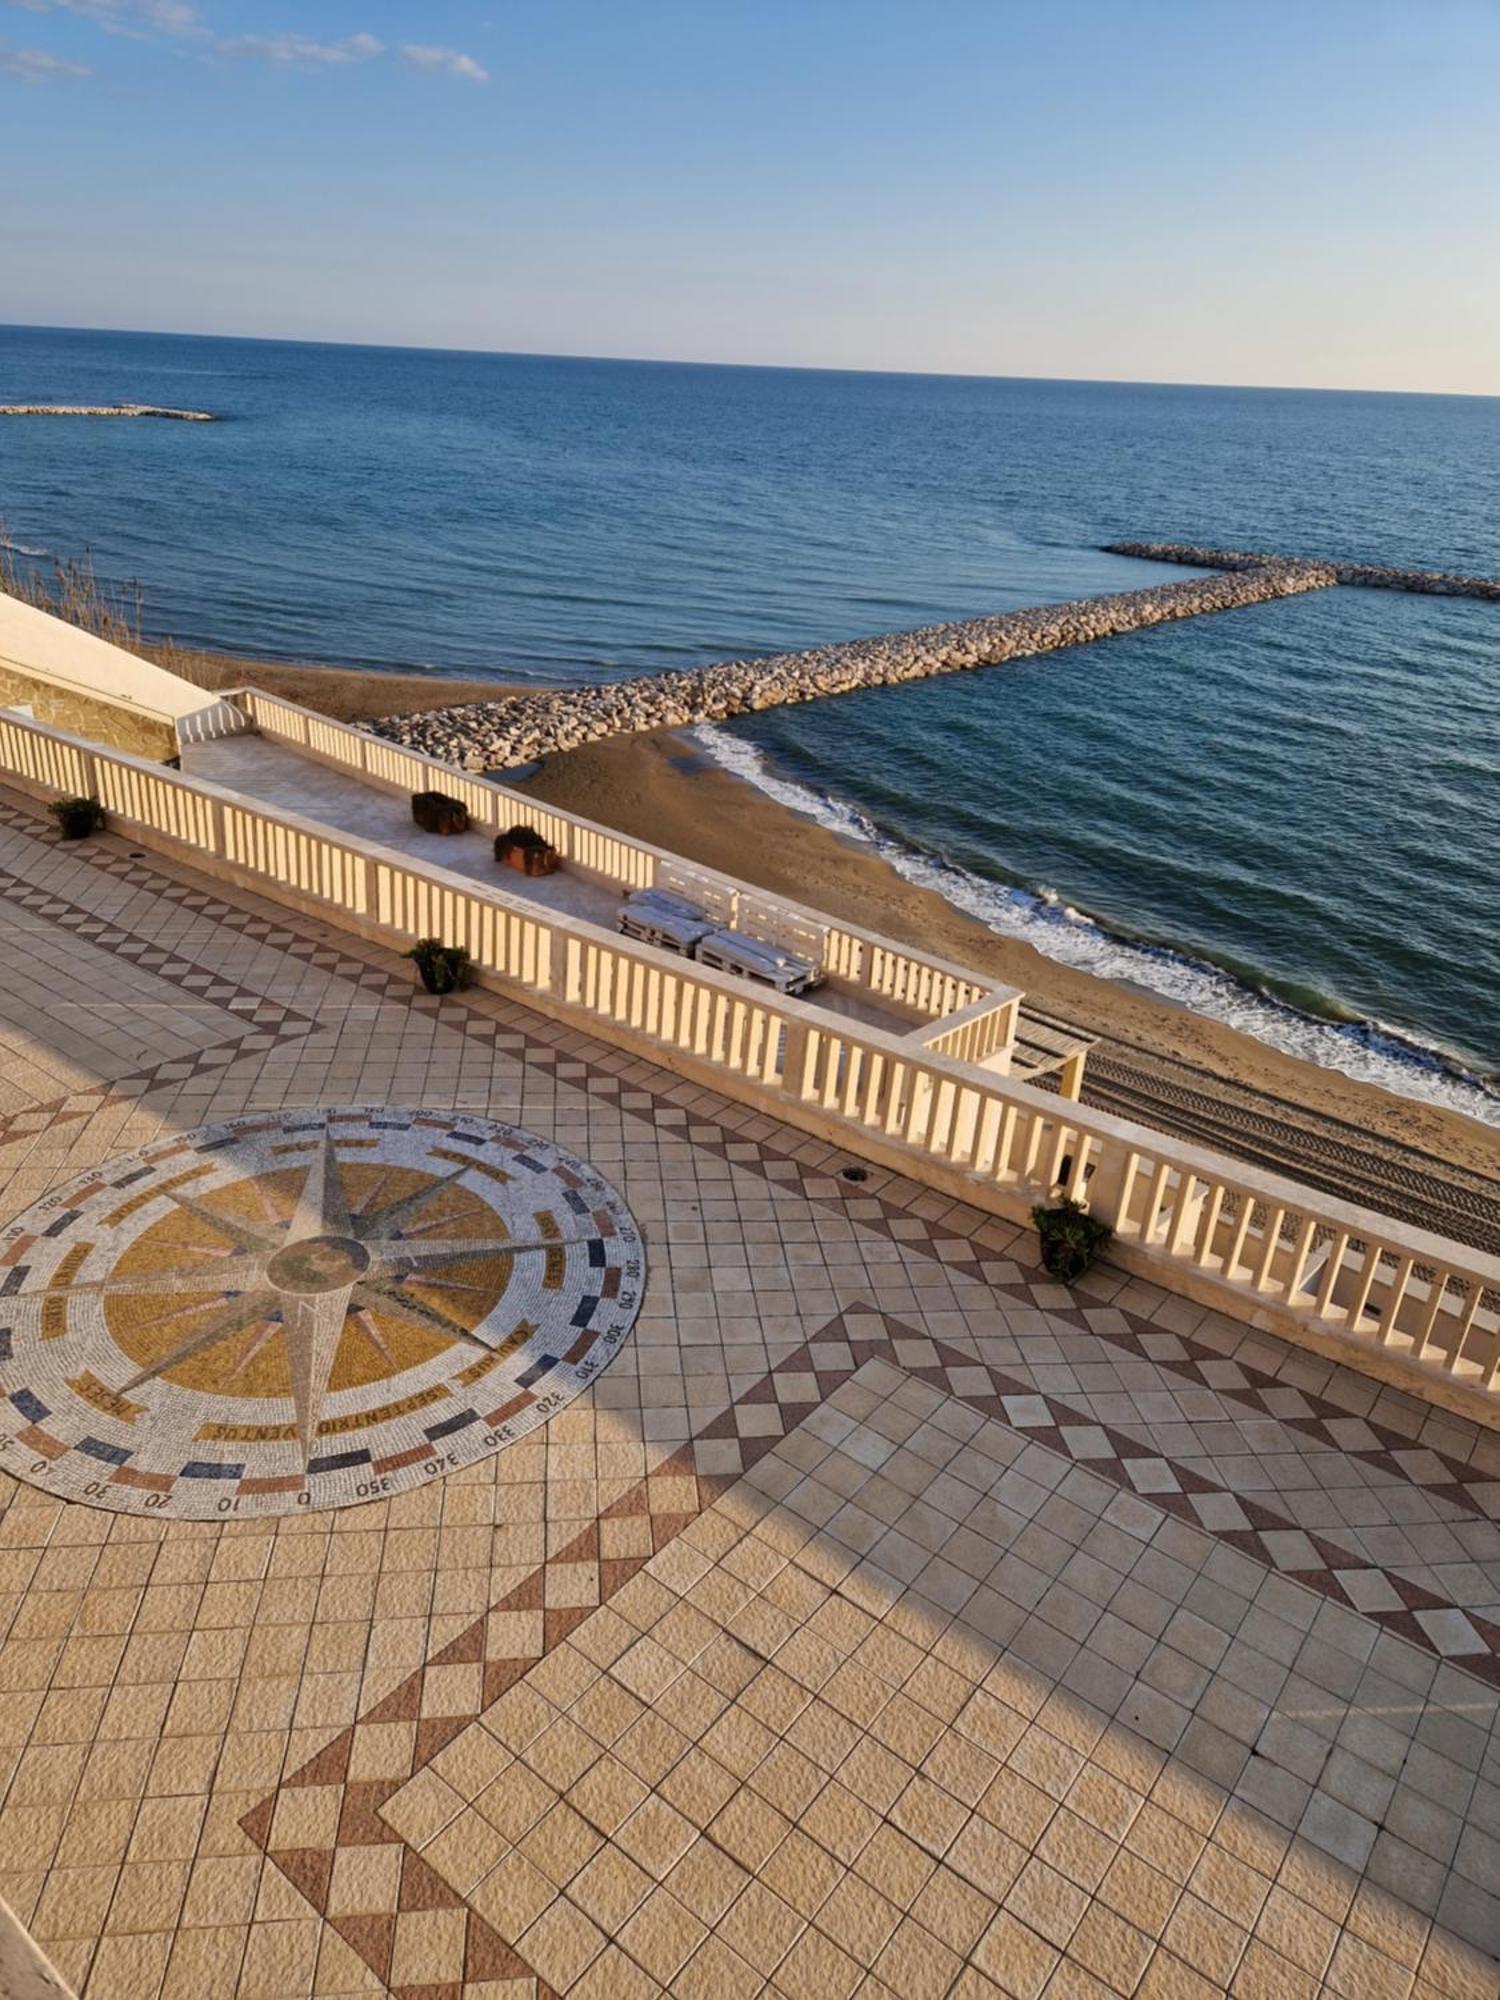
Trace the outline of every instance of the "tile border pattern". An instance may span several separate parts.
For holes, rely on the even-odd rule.
[[[314,1907],[326,1915],[335,1853],[392,1839],[378,1807],[494,1700],[869,1359],[885,1359],[1181,1519],[1484,1681],[1500,1686],[1500,1629],[1368,1564],[1322,1533],[1309,1533],[1317,1568],[1276,1565],[1264,1536],[1299,1527],[1267,1503],[1235,1494],[1112,1425],[950,1346],[893,1325],[880,1341],[838,1341],[843,1316],[778,1366],[492,1609],[538,1617],[542,1652],[528,1657],[485,1658],[486,1614],[293,1774],[241,1823]],[[831,1173],[836,1151],[788,1132],[778,1145],[773,1123],[660,1070],[636,1087],[658,1093],[649,1115],[665,1135],[747,1170],[990,1289],[998,1303],[1032,1307],[1042,1301],[1023,1281],[988,1276],[1018,1232],[917,1185],[878,1177],[876,1187],[850,1188]],[[1081,1308],[1059,1298],[1049,1317],[1486,1519],[1500,1511],[1480,1432],[1470,1460],[1414,1439],[1427,1418],[1398,1396],[1394,1404],[1413,1432],[1278,1377],[1271,1369],[1112,1308]],[[328,945],[300,933],[294,917],[239,909],[214,894],[94,845],[78,859],[411,1010],[436,1011],[397,972]],[[126,1098],[309,1032],[316,1022],[279,1008],[243,1039],[12,1116],[0,1139],[86,1115],[114,1097]],[[105,948],[115,950],[201,1000],[220,977],[14,877],[29,907]],[[584,1062],[600,1046],[560,1024],[547,1042],[526,1031],[529,1009],[477,994],[448,1016],[460,1033],[487,1041],[501,1034],[519,1060],[550,1067],[566,1052]],[[340,1789],[336,1836],[327,1849],[277,1847],[272,1834],[277,1801],[288,1792],[323,1784]],[[412,1724],[413,1750],[405,1771],[387,1778],[350,1775],[359,1730],[392,1721]],[[468,1979],[532,1976],[500,1938],[469,1912]],[[336,1915],[328,1919],[378,1978],[389,1964],[389,1918]],[[423,1713],[430,1670],[473,1665],[478,1702],[461,1713]],[[403,1848],[401,1909],[461,1907],[414,1850]],[[552,1587],[563,1570],[596,1572],[595,1602]],[[37,834],[41,819],[0,804],[0,821]],[[1484,1647],[1450,1654],[1456,1617]],[[1371,1604],[1369,1578],[1384,1578],[1396,1601]],[[1352,1421],[1368,1427],[1366,1444],[1347,1434]],[[430,2000],[426,1989],[403,1989],[403,2000]],[[1421,1621],[1423,1613],[1444,1615],[1435,1631]],[[600,1071],[598,1080],[618,1090],[620,1077]]]
[[[1358,1414],[1311,1387],[1291,1387],[1268,1368],[1113,1307],[1083,1308],[1061,1287],[1029,1284],[1018,1270],[987,1274],[1019,1231],[919,1184],[877,1174],[872,1186],[844,1183],[827,1169],[828,1158],[843,1156],[759,1115],[716,1099],[713,1124],[693,1123],[682,1102],[712,1096],[660,1070],[654,1103],[644,1113],[663,1133],[801,1196],[810,1203],[937,1261],[946,1272],[984,1284],[999,1304],[1032,1309],[1045,1286],[1048,1317],[1244,1408],[1483,1520],[1500,1519],[1500,1441],[1466,1423],[1351,1377],[1388,1411],[1384,1419],[1371,1407]],[[365,959],[298,932],[295,915],[238,909],[209,891],[91,841],[78,859],[357,986],[382,1002],[433,1015],[444,1005],[450,1025],[469,1039],[494,1040],[504,1031],[510,1052],[525,1063],[554,1066],[560,1050],[526,1030],[534,1011],[480,991],[441,1003],[418,992],[407,977],[381,962],[390,955],[372,944]],[[1323,1538],[1343,1570],[1378,1574],[1396,1599],[1387,1616],[1447,1610],[1470,1626],[1463,1665],[1493,1683],[1500,1683],[1500,1627]],[[96,1090],[75,1117],[116,1095],[140,1096],[159,1083],[183,1079],[265,1046],[249,1038],[201,1052],[196,1061],[166,1062]],[[1272,1503],[1243,1496],[1246,1521],[1232,1523],[1226,1534],[1301,1529]],[[1389,1421],[1392,1403],[1416,1425],[1469,1441],[1471,1457],[1418,1440]],[[307,1035],[317,1022],[288,1008],[278,1008],[257,1025],[276,1038]],[[216,980],[214,973],[149,945],[150,970],[159,952],[173,980]],[[0,799],[0,823],[46,838],[43,817]],[[107,950],[142,942],[71,903],[67,909],[100,928]],[[1133,1461],[1162,1456],[1113,1426],[1105,1426]],[[589,1079],[618,1090],[618,1077],[589,1069]],[[1414,1642],[1440,1651],[1424,1627]],[[1260,1559],[1286,1568],[1263,1543]],[[1095,1425],[1095,1419],[1073,1412],[1070,1423]],[[582,1062],[599,1046],[583,1038]],[[780,1148],[771,1136],[781,1129],[791,1144]],[[1348,1594],[1334,1582],[1329,1592],[1342,1602]],[[52,1105],[16,1117],[37,1118]],[[1024,1383],[1008,1393],[1031,1395]],[[1205,1478],[1202,1491],[1222,1490]],[[1321,1373],[1335,1372],[1306,1356]],[[559,1023],[559,1039],[573,1034]]]
[[[516,1951],[382,1818],[382,1808],[483,1712],[594,1613],[771,1450],[783,1443],[867,1362],[881,1361],[1155,1507],[1273,1571],[1430,1653],[1436,1650],[1411,1609],[1360,1610],[1344,1584],[1354,1558],[1319,1536],[1313,1539],[1322,1567],[1291,1575],[1267,1561],[1258,1524],[1223,1529],[1204,1520],[1198,1502],[1224,1491],[1052,1397],[1038,1399],[1026,1385],[868,1307],[850,1307],[782,1361],[572,1540],[325,1746],[241,1819],[242,1829],[382,1981],[390,1974],[398,1916],[443,1909],[465,1924],[464,1982],[537,1977]],[[397,1908],[369,1914],[329,1908],[336,1859],[347,1849],[400,1846]],[[333,1838],[318,1848],[278,1845],[278,1808],[289,1793],[317,1789]],[[354,1771],[363,1732],[374,1744],[382,1724],[404,1726],[412,1744],[398,1771],[384,1777]],[[536,1632],[536,1650],[522,1656],[486,1657],[493,1622],[510,1631],[519,1619]],[[394,2000],[459,2000],[459,1985],[413,1986],[393,1985]],[[1167,1465],[1179,1478],[1177,1489],[1139,1486],[1139,1472]],[[472,1690],[460,1709],[452,1709],[454,1687]],[[465,1667],[475,1670],[460,1678],[433,1670]],[[552,1991],[538,1979],[539,1997]]]

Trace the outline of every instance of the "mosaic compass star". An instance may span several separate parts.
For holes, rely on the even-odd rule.
[[[619,1348],[637,1315],[645,1263],[634,1219],[609,1183],[535,1135],[475,1117],[363,1109],[244,1118],[178,1137],[116,1162],[47,1197],[0,1234],[0,1467],[60,1495],[133,1511],[215,1516],[337,1506],[396,1492],[503,1448],[582,1391]]]

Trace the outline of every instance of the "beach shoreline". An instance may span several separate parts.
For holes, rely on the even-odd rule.
[[[896,939],[915,944],[1024,990],[1031,1005],[1101,1040],[1091,1064],[1101,1071],[1112,1061],[1171,1090],[1174,1079],[1222,1098],[1231,1130],[1237,1104],[1269,1102],[1298,1121],[1325,1121],[1469,1172],[1500,1179],[1500,1133],[1475,1119],[1282,1052],[1244,1032],[1147,990],[1068,966],[1024,940],[996,932],[931,889],[908,880],[879,852],[817,823],[706,756],[684,731],[659,731],[607,739],[547,758],[539,772],[514,786],[522,793],[604,823]],[[493,698],[507,683],[255,660],[192,649],[152,648],[159,661],[218,691],[249,683],[354,724],[403,710]]]
[[[143,644],[139,649],[146,658],[211,692],[221,693],[249,685],[347,723],[363,723],[397,712],[403,704],[419,707],[495,698],[496,693],[536,691],[519,683],[345,667],[321,663],[266,660],[167,641]]]

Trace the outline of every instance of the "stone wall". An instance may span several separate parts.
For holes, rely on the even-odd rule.
[[[1331,569],[1338,584],[1500,601],[1500,579],[1477,577],[1454,573],[1335,561],[1324,566]],[[1174,562],[1228,573],[1254,571],[1279,562],[1300,560],[1253,552],[1226,550],[1186,544],[1130,541],[1106,545],[1103,552],[1159,562]]]
[[[1331,566],[1266,558],[1250,566],[1221,567],[1219,573],[1186,581],[813,648],[803,652],[732,662],[593,686],[528,694],[383,720],[369,726],[379,735],[473,771],[501,769],[617,734],[714,722],[767,708],[1001,663],[1177,620],[1332,586],[1337,579]]]
[[[8,664],[0,661],[0,707],[24,707],[39,721],[92,741],[157,763],[177,757],[179,748],[176,730],[172,722],[28,675]]]

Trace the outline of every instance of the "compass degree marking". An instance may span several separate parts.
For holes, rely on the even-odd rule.
[[[643,1254],[630,1212],[594,1171],[536,1136],[470,1116],[372,1111],[250,1116],[152,1147],[53,1195],[0,1233],[0,1250],[24,1241],[27,1267],[9,1298],[22,1324],[0,1366],[0,1462],[18,1473],[19,1432],[34,1438],[33,1482],[108,1506],[203,1515],[346,1503],[427,1479],[502,1447],[586,1388],[626,1338],[638,1310]],[[44,1366],[43,1337],[65,1351]],[[443,1141],[476,1149],[458,1162]],[[572,1211],[567,1235],[551,1220]]]

